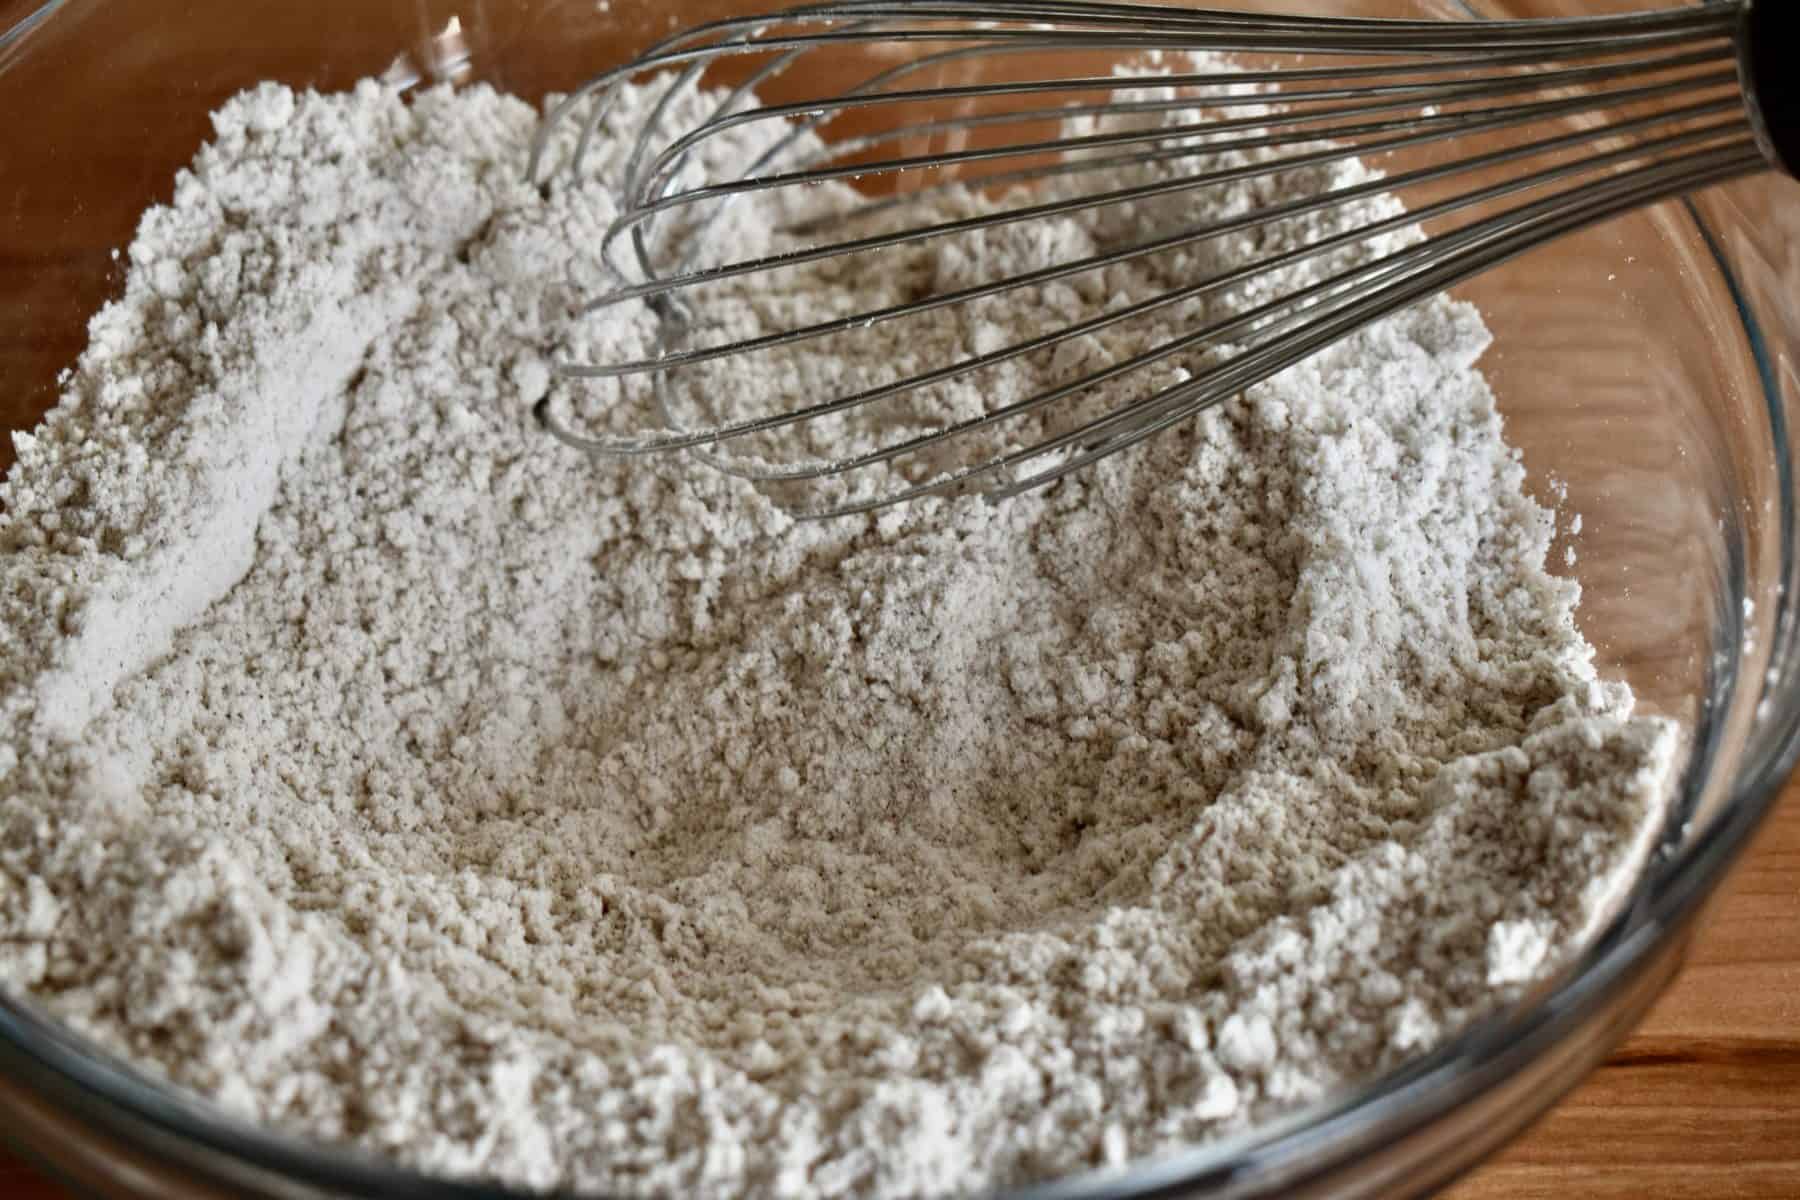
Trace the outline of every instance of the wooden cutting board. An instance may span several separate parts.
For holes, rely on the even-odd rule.
[[[1449,1200],[1800,1200],[1800,784],[1791,782],[1775,815],[1710,912],[1681,977],[1641,1027],[1590,1080],[1507,1150],[1447,1194]],[[73,1200],[69,1195],[0,1151],[0,1196],[8,1200]]]

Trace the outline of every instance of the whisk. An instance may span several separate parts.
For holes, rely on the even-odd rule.
[[[584,179],[601,126],[628,118],[637,128],[617,172],[617,214],[599,247],[610,281],[581,299],[580,317],[638,302],[656,314],[655,345],[629,361],[561,360],[557,373],[611,399],[649,396],[654,422],[579,422],[543,399],[536,417],[562,443],[602,455],[690,450],[715,467],[773,485],[832,484],[796,507],[813,516],[845,515],[935,493],[977,491],[997,499],[1040,487],[1179,424],[1384,317],[1546,242],[1638,207],[1765,170],[1800,173],[1800,88],[1778,60],[1800,43],[1794,5],[1745,0],[1607,17],[1513,21],[1340,19],[1059,0],[844,0],[699,26],[588,82],[549,112],[531,152],[533,180]],[[965,241],[1110,212],[1123,237],[1021,270],[964,271],[945,284],[926,273],[866,304],[860,287]],[[870,330],[887,331],[855,384],[833,393],[799,385],[770,412],[715,405],[749,356],[791,355],[828,343],[841,358]],[[1056,284],[1060,305],[1029,338],[972,346],[931,363],[895,351],[894,324],[1002,303],[1042,304]],[[1178,312],[1195,325],[1108,362],[1065,349],[1104,330]],[[1182,205],[1214,188],[1246,188],[1302,171],[1323,182],[1315,191],[1232,212]],[[1184,252],[1184,274],[1151,296],[1109,296],[1105,272]],[[985,375],[1028,360],[1040,365],[1029,393],[968,407]],[[797,271],[836,281],[826,317],[780,300]],[[770,238],[746,238],[727,215],[745,201],[788,216]],[[1253,252],[1226,262],[1200,252],[1223,239]],[[1353,160],[1379,165],[1384,175],[1342,169]],[[930,399],[959,386],[960,406]]]

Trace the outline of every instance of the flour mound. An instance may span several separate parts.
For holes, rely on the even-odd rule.
[[[1241,1130],[1431,1047],[1556,970],[1629,875],[1660,815],[1678,732],[1599,679],[1571,618],[1578,590],[1544,571],[1553,518],[1531,500],[1476,362],[1488,338],[1473,309],[1440,297],[1393,318],[1132,453],[1009,504],[932,500],[864,518],[797,524],[759,489],[681,458],[596,461],[551,444],[529,415],[544,396],[574,412],[585,395],[552,380],[555,356],[623,359],[654,345],[653,317],[635,306],[576,323],[569,256],[600,241],[623,146],[599,132],[593,176],[541,193],[521,180],[533,109],[481,87],[398,98],[369,83],[341,96],[256,88],[216,114],[216,137],[137,232],[124,297],[101,312],[58,410],[28,438],[0,495],[0,981],[140,1067],[278,1129],[373,1150],[432,1172],[645,1195],[966,1193],[1107,1165]],[[916,353],[1031,332],[1043,309],[1005,305],[941,318]],[[1142,262],[1108,280],[1129,297],[1197,264]],[[1093,348],[1114,357],[1192,317],[1171,313]],[[814,363],[820,390],[856,377],[857,361]],[[1044,235],[1089,245],[1119,235],[1098,224]],[[739,381],[748,395],[782,386],[758,367]],[[1044,254],[1027,238],[993,254]]]

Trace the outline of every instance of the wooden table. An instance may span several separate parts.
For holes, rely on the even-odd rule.
[[[1790,1200],[1800,1199],[1800,783],[1797,776],[1753,850],[1728,882],[1696,938],[1685,971],[1644,1023],[1591,1079],[1498,1157],[1450,1192],[1445,1200]]]
[[[1634,1036],[1589,1081],[1506,1151],[1451,1191],[1444,1200],[1790,1200],[1800,1199],[1800,785],[1797,778],[1749,857],[1732,877],[1696,939],[1686,971]],[[70,1200],[65,1193],[15,1161],[0,1155],[0,1196],[8,1200]]]

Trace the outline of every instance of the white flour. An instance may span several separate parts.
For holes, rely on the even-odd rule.
[[[133,242],[125,297],[102,312],[64,398],[0,491],[0,979],[138,1064],[264,1123],[381,1152],[433,1171],[651,1195],[971,1191],[1111,1164],[1238,1130],[1424,1050],[1555,969],[1632,867],[1658,817],[1677,732],[1596,678],[1571,618],[1577,590],[1544,572],[1553,518],[1529,500],[1475,361],[1487,336],[1473,309],[1441,299],[1420,306],[1130,455],[1007,506],[935,501],[869,518],[798,526],[749,486],[679,459],[599,462],[554,446],[529,421],[573,307],[564,272],[612,213],[604,179],[542,197],[519,179],[534,112],[481,88],[400,101],[371,86],[329,98],[264,87],[225,106],[210,145]],[[952,340],[1019,336],[1044,309],[993,306],[890,353],[932,363]],[[641,353],[651,320],[627,309],[574,334],[586,358]],[[1093,222],[991,243],[1003,265],[1118,236]],[[1146,295],[1193,260],[1113,271],[1105,286]],[[1114,356],[1194,318],[1177,311],[1093,348]],[[1214,203],[1262,203],[1322,178],[1248,184]],[[811,364],[815,387],[860,379],[854,360]],[[774,370],[742,376],[747,396],[783,386]],[[950,254],[906,268],[957,273]]]

